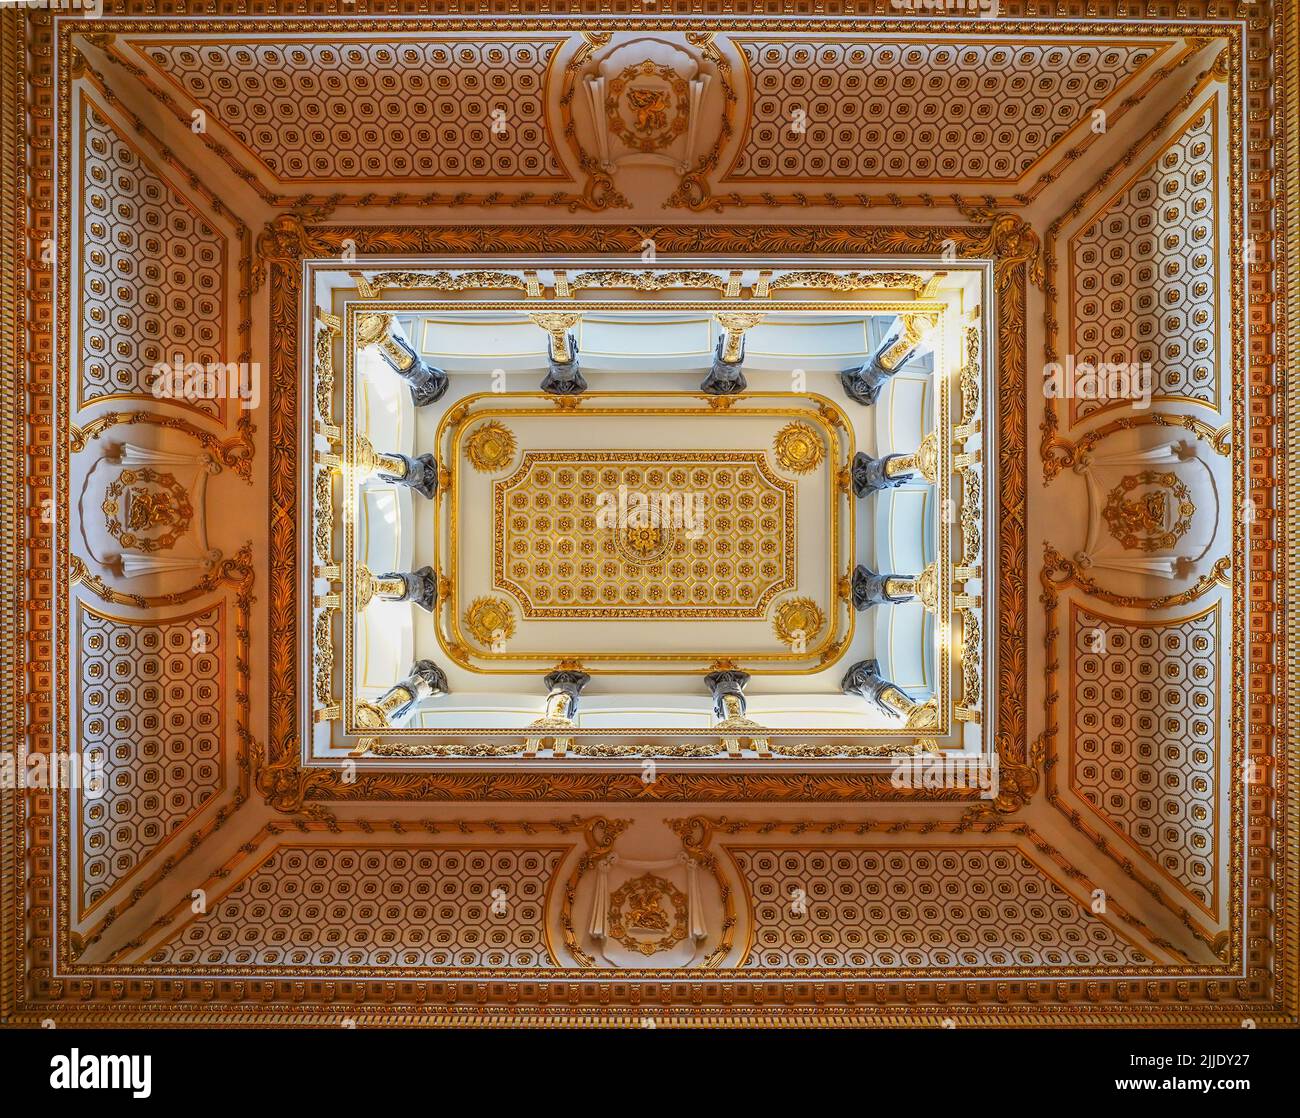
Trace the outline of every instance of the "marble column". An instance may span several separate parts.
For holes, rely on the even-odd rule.
[[[715,717],[721,721],[733,718],[741,718],[745,716],[747,706],[743,690],[751,678],[748,673],[736,670],[715,671],[704,677],[704,681],[710,690],[713,698]]]
[[[386,314],[368,313],[357,318],[357,342],[362,347],[375,346],[388,367],[408,383],[415,406],[420,407],[436,402],[445,394],[449,386],[449,378],[445,372],[431,365],[418,355],[404,336],[394,317]]]
[[[923,440],[917,451],[910,453],[897,453],[875,458],[863,452],[856,452],[851,467],[851,475],[855,496],[863,497],[870,493],[900,486],[919,473],[932,485],[938,477],[938,448],[937,435],[932,431]]]
[[[761,757],[768,757],[772,755],[770,742],[764,726],[746,717],[747,705],[743,690],[750,679],[749,673],[731,669],[712,672],[703,679],[713,695],[715,728],[722,731],[722,743],[729,756],[740,756],[742,748],[747,745]]]
[[[545,676],[543,681],[548,690],[545,715],[530,724],[528,728],[531,732],[525,741],[524,752],[525,757],[535,756],[539,749],[549,742],[555,757],[564,757],[574,741],[568,733],[573,727],[580,694],[591,678],[588,674],[579,670],[560,669]]]
[[[530,319],[548,333],[548,372],[540,387],[543,392],[562,395],[575,395],[586,391],[588,386],[580,371],[576,337],[571,331],[581,319],[581,313],[565,312],[529,314]]]
[[[860,611],[882,604],[907,602],[913,599],[920,599],[924,607],[932,612],[935,608],[936,592],[935,567],[932,563],[918,576],[902,576],[891,574],[878,574],[863,565],[857,566],[852,577],[851,591],[854,608]]]
[[[421,660],[414,663],[408,675],[375,700],[358,702],[355,709],[355,721],[365,729],[380,729],[391,728],[405,720],[419,702],[436,694],[448,693],[449,689],[446,677],[442,670],[430,660]]]
[[[434,455],[427,453],[413,457],[395,452],[376,452],[366,439],[358,437],[357,467],[365,473],[376,473],[384,480],[404,485],[431,499],[436,495],[438,487],[438,469]]]
[[[590,680],[590,675],[582,671],[568,670],[559,670],[546,675],[543,681],[548,690],[546,705],[546,719],[565,720],[571,724],[577,711],[581,692]]]
[[[931,316],[919,314],[904,314],[897,319],[869,359],[857,368],[840,373],[843,390],[850,398],[863,405],[873,405],[877,400],[880,392],[889,378],[897,374],[926,344],[926,337],[935,324]]]
[[[853,665],[841,680],[841,690],[846,694],[856,694],[873,704],[882,712],[902,721],[911,729],[932,729],[937,723],[934,699],[920,704],[895,684],[881,676],[877,659],[861,660]]]
[[[362,563],[357,570],[356,600],[358,609],[364,609],[375,598],[395,602],[410,602],[431,613],[437,602],[437,576],[429,565],[412,572],[391,572],[376,576]]]
[[[740,312],[723,312],[715,315],[723,330],[716,345],[711,371],[701,385],[701,391],[711,395],[732,395],[743,391],[748,387],[742,371],[745,349],[744,333],[762,320],[763,314]]]

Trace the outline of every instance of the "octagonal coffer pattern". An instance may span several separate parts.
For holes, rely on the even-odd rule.
[[[178,42],[149,43],[144,51],[154,64],[174,78],[189,96],[226,127],[280,180],[550,179],[564,177],[545,124],[546,73],[561,40],[495,39],[489,42],[435,40],[272,43],[244,41],[201,48]]]
[[[296,846],[276,850],[205,915],[197,918],[177,938],[151,953],[150,962],[228,965],[304,965],[373,967],[488,966],[524,969],[551,964],[543,927],[547,885],[565,853],[564,849],[442,847],[319,848]]]
[[[1123,964],[1149,962],[1144,954],[1120,938],[1108,924],[1090,915],[1024,855],[1012,849],[931,849],[795,848],[732,851],[753,902],[754,936],[746,967],[856,967],[878,969]]]
[[[167,624],[123,623],[84,609],[81,620],[78,647],[83,685],[79,694],[81,749],[95,752],[103,778],[103,794],[95,796],[80,792],[82,902],[88,906],[96,903],[215,795],[222,785],[221,748],[225,603],[192,617]]]
[[[848,45],[824,40],[742,40],[741,49],[754,81],[749,133],[728,177],[739,180],[788,179],[1015,181],[1155,54],[1154,46],[947,44],[879,42]],[[792,127],[795,109],[802,111],[802,130]]]
[[[611,618],[640,616],[647,607],[661,607],[684,616],[703,610],[715,615],[761,618],[773,595],[792,580],[795,554],[795,486],[772,475],[761,452],[596,452],[580,454],[528,454],[519,472],[496,484],[498,551],[497,587],[515,595],[529,616],[568,616],[571,606],[583,607],[590,615]],[[688,518],[652,517],[620,516],[611,498],[620,493],[636,495],[644,490],[688,492],[699,507]]]
[[[210,364],[221,360],[225,319],[224,296],[225,243],[223,237],[167,183],[138,150],[89,104],[83,104],[84,164],[82,181],[85,211],[81,263],[81,402],[117,395],[153,396],[152,367],[180,356],[184,363]],[[219,399],[196,399],[190,405],[217,418],[223,405]]]
[[[1216,99],[1212,99],[1158,155],[1149,166],[1076,237],[1072,246],[1072,349],[1079,364],[1151,365],[1153,395],[1175,397],[1215,405],[1216,392],[1217,334],[1219,326],[1216,272],[1219,263],[1216,239],[1217,195]],[[1106,407],[1106,400],[1076,399],[1071,402],[1075,420]]]
[[[1079,609],[1074,618],[1072,658],[1073,692],[1072,779],[1078,792],[1210,912],[1215,904],[1216,839],[1218,667],[1219,644],[1217,610],[1175,624],[1152,626],[1126,624]]]

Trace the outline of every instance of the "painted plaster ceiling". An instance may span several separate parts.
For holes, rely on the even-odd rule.
[[[545,14],[334,11],[330,26],[219,1],[201,16],[120,0],[95,21],[4,12],[5,116],[31,149],[7,236],[35,281],[14,322],[26,420],[11,507],[40,510],[12,532],[24,545],[6,696],[18,764],[69,753],[95,769],[92,785],[6,793],[5,1009],[10,1020],[129,1024],[236,1020],[256,1002],[263,1023],[332,1019],[342,998],[364,1023],[725,1022],[743,1015],[776,1026],[808,1012],[841,1023],[1295,1024],[1295,781],[1289,770],[1280,456],[1285,397],[1276,379],[1275,172],[1296,162],[1271,112],[1296,90],[1273,85],[1271,3],[1252,4],[1236,22],[1208,5],[1019,9],[981,20],[757,14]],[[645,570],[662,537],[582,535],[613,573],[554,570],[552,500],[628,484],[628,470],[672,472],[679,456],[714,498],[798,503],[799,519],[711,537],[689,568]],[[863,404],[843,384],[918,306],[939,325],[928,355]],[[912,454],[933,430],[941,478],[857,497],[851,452]],[[848,585],[859,562],[911,578],[936,565],[936,601],[856,609]],[[363,564],[373,577],[428,568],[433,609],[379,599],[358,609]],[[875,708],[840,680],[871,658],[926,710]],[[1150,377],[1135,398],[1057,391],[1084,364]],[[743,393],[703,390],[729,332],[745,337]],[[447,677],[399,717],[384,696],[424,659]],[[450,386],[423,407],[390,362],[403,347]],[[169,394],[159,377],[185,365],[221,366],[221,389]],[[708,671],[748,673],[747,708],[713,707]],[[572,332],[585,393],[542,392]],[[718,546],[765,539],[780,560],[742,575]],[[633,610],[672,607],[675,591],[712,616],[652,627]],[[820,622],[808,662],[779,639],[781,618]],[[587,673],[575,718],[552,696],[543,675]],[[425,452],[431,496],[383,478]],[[380,343],[363,341],[366,316],[390,316]],[[762,415],[769,392],[790,415]]]

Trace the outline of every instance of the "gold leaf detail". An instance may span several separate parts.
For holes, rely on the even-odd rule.
[[[781,429],[775,437],[774,446],[777,459],[780,465],[791,472],[803,474],[811,471],[819,465],[825,456],[825,445],[810,426],[797,422],[791,422]]]
[[[805,644],[815,638],[825,624],[825,615],[821,608],[810,598],[802,597],[784,602],[777,610],[773,625],[774,631],[781,642],[789,646],[801,641]]]
[[[490,646],[494,641],[508,639],[514,634],[516,625],[511,609],[503,599],[491,597],[481,597],[474,600],[465,612],[465,624],[472,636],[482,644]]]
[[[486,473],[495,472],[510,462],[516,450],[516,440],[509,428],[495,421],[488,421],[477,428],[471,433],[466,442],[466,454],[476,471]]]

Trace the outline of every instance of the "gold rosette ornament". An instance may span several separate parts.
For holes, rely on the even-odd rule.
[[[812,599],[804,597],[784,602],[777,610],[773,625],[777,638],[784,644],[792,646],[801,641],[805,647],[822,629],[825,622],[825,616],[822,610]]]
[[[488,421],[476,428],[469,436],[466,443],[466,454],[472,466],[479,472],[488,473],[499,470],[510,462],[515,452],[516,442],[514,435],[507,427],[495,421]]]
[[[515,621],[509,606],[501,599],[490,597],[479,597],[472,602],[465,613],[465,624],[472,636],[485,646],[491,646],[495,641],[508,640],[515,632]]]
[[[784,469],[801,474],[814,470],[822,461],[825,455],[825,446],[814,430],[806,424],[793,422],[783,427],[775,436],[774,447],[777,460]]]

